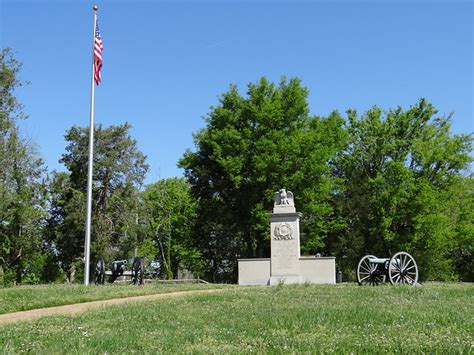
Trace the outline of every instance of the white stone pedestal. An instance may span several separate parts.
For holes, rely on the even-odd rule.
[[[271,244],[271,275],[270,284],[277,284],[281,282],[288,283],[301,283],[299,261],[300,255],[299,222],[301,214],[293,211],[288,213],[276,213],[270,214]]]

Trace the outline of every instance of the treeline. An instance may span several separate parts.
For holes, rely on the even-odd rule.
[[[298,79],[282,79],[278,85],[263,79],[249,85],[245,96],[233,85],[207,114],[205,127],[194,135],[195,149],[185,152],[178,164],[185,170],[185,177],[165,179],[143,186],[148,167],[146,158],[130,135],[130,124],[107,127],[96,126],[93,187],[92,260],[101,255],[108,261],[115,259],[129,259],[135,255],[161,262],[160,278],[174,278],[182,267],[212,282],[235,282],[237,275],[237,258],[268,257],[270,242],[268,213],[272,210],[274,192],[284,187],[294,193],[297,210],[303,213],[301,224],[302,254],[335,255],[346,280],[352,279],[358,259],[365,254],[389,256],[400,250],[412,252],[419,265],[422,280],[453,280],[474,281],[474,211],[473,176],[469,175],[472,147],[472,135],[456,135],[451,132],[450,117],[439,117],[433,105],[422,99],[409,109],[397,108],[385,112],[376,106],[361,115],[350,109],[344,116],[335,111],[326,117],[311,116],[307,100],[309,92]],[[1,54],[0,135],[0,284],[82,281],[88,145],[88,128],[73,127],[64,134],[68,144],[60,159],[68,171],[49,173],[34,145],[20,134],[17,122],[25,117],[13,91],[24,83],[17,78],[21,66],[6,48]]]

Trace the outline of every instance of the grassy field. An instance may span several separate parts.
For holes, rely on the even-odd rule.
[[[6,288],[0,288],[0,314],[33,309],[99,300],[162,293],[178,291],[204,289],[224,287],[221,285],[199,284],[176,284],[150,283],[143,287],[139,287],[129,284],[108,284],[103,286],[63,285],[47,285]]]
[[[206,353],[275,352],[406,353],[472,353],[474,349],[474,286],[458,284],[440,285],[433,284],[420,287],[358,287],[354,285],[319,286],[231,287],[219,293],[135,303],[87,312],[77,316],[46,317],[32,322],[14,324],[0,327],[0,346],[3,353],[31,352],[36,353],[119,353],[191,352]]]

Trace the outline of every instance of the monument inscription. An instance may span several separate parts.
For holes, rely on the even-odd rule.
[[[293,275],[299,272],[298,266],[298,262],[299,254],[293,245],[288,245],[291,243],[283,240],[283,241],[273,244],[274,250],[272,253],[272,268],[273,272],[277,275]]]

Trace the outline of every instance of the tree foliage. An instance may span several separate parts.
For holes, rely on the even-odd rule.
[[[344,180],[344,190],[337,198],[337,202],[348,225],[336,248],[340,257],[345,256],[349,265],[353,266],[357,259],[366,254],[374,254],[378,256],[389,256],[400,250],[411,251],[419,262],[422,278],[453,278],[454,274],[452,251],[456,243],[456,225],[461,212],[460,197],[473,193],[464,187],[462,172],[466,170],[471,159],[472,137],[465,135],[453,135],[450,131],[450,118],[435,117],[437,110],[422,98],[418,104],[405,111],[401,108],[384,113],[378,107],[374,107],[359,118],[355,111],[348,111],[347,127],[350,138],[348,148],[340,153],[336,165],[336,174]]]
[[[130,240],[130,234],[135,234],[138,211],[138,192],[143,183],[148,166],[145,161],[146,157],[138,150],[136,142],[129,134],[130,124],[121,125],[104,128],[99,124],[95,129],[93,183],[93,212],[91,246],[93,255],[104,255],[109,259],[118,256],[126,256],[134,250],[133,246],[121,244],[124,239]],[[49,226],[51,240],[58,252],[66,271],[83,252],[85,216],[89,132],[88,128],[73,127],[66,133],[65,138],[69,143],[61,160],[69,171],[68,173],[56,173],[51,186],[52,196],[51,204],[52,210]]]
[[[39,275],[33,276],[30,269],[36,268],[32,260],[32,254],[42,252],[42,228],[44,224],[45,210],[45,196],[46,190],[44,180],[45,168],[34,144],[20,135],[17,123],[18,119],[26,118],[22,111],[22,107],[14,95],[15,89],[25,84],[18,77],[21,65],[13,56],[9,48],[1,51],[0,94],[0,236],[0,265],[4,268],[7,275],[6,283],[13,281],[20,283],[25,276],[39,279]]]
[[[148,185],[142,195],[143,201],[146,208],[146,219],[148,226],[146,233],[152,243],[145,243],[155,247],[155,256],[160,262],[164,276],[169,279],[176,277],[179,268],[185,268],[193,272],[198,277],[202,272],[203,265],[200,252],[195,248],[190,234],[196,220],[196,202],[190,192],[190,185],[182,178],[171,178],[161,180],[153,184]]]
[[[20,79],[19,75],[22,65],[13,55],[11,49],[6,48],[1,50],[0,57],[1,64],[0,77],[0,131],[4,134],[13,128],[16,128],[16,123],[18,119],[26,118],[26,115],[22,112],[23,107],[14,94],[14,91],[18,88],[28,83]]]

